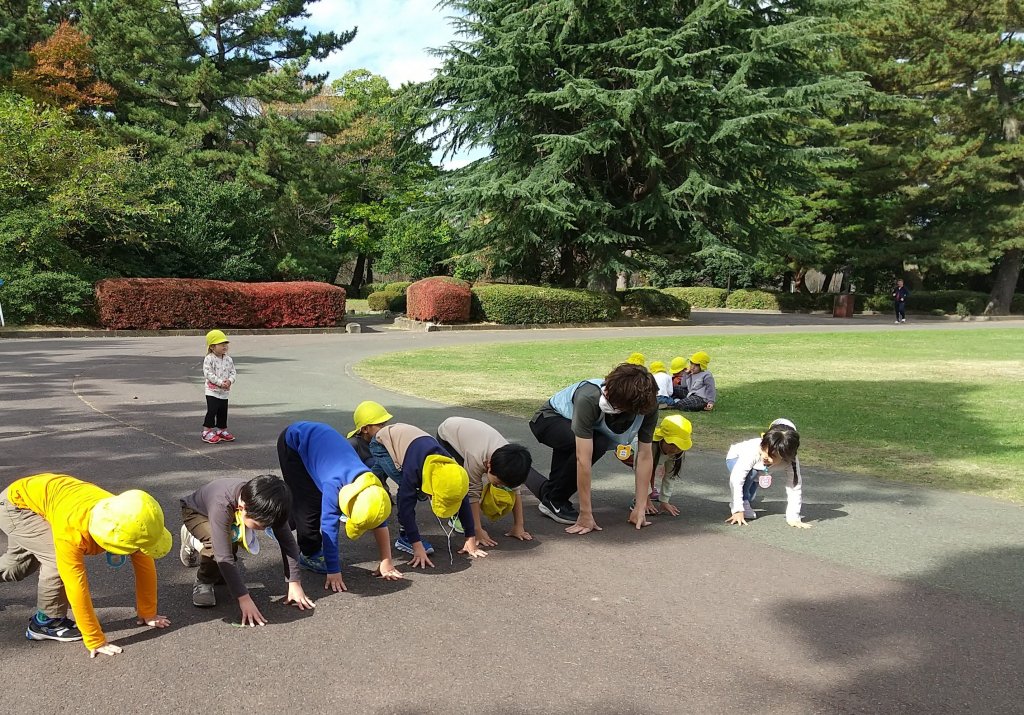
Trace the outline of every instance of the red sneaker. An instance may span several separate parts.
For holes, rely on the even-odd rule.
[[[222,430],[218,433],[220,440],[218,441],[223,441],[230,442],[235,441],[235,437],[229,432],[225,429],[226,430]]]
[[[216,432],[211,430],[209,431],[204,431],[202,434],[202,440],[207,443],[214,444],[220,442],[223,438]]]

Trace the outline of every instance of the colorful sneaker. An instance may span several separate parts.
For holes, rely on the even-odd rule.
[[[394,546],[396,550],[409,554],[414,554],[413,546],[404,535],[401,535],[395,542]],[[421,539],[422,544],[427,554],[429,555],[434,553],[434,547],[425,539]]]
[[[235,437],[228,431],[226,429],[218,430],[218,436],[220,437],[220,441],[231,442],[235,441]]]
[[[181,545],[179,553],[179,557],[183,565],[190,568],[197,567],[199,563],[200,553],[203,547],[202,543],[191,534],[185,525],[181,525],[180,536]]]
[[[650,500],[654,502],[659,501],[660,493],[658,489],[654,488],[651,492],[649,496]]]
[[[195,582],[193,589],[193,594],[192,599],[194,606],[202,608],[208,608],[216,605],[216,598],[213,584]]]
[[[743,508],[744,518],[748,520],[756,519],[758,514],[753,510],[749,501],[743,501]]]
[[[449,527],[459,534],[464,534],[464,528],[458,516],[454,516],[448,520]]]
[[[68,618],[51,618],[41,622],[33,615],[26,630],[26,638],[30,640],[53,640],[61,642],[70,642],[82,640],[82,635],[74,621]]]
[[[202,440],[207,443],[215,444],[221,441],[220,435],[216,432],[212,430],[207,430],[202,433]]]
[[[324,557],[322,551],[312,556],[308,556],[304,554],[300,553],[298,561],[300,567],[318,574],[325,575],[328,573]]]

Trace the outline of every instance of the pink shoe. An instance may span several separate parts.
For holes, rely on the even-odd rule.
[[[225,429],[218,432],[219,437],[219,441],[231,442],[235,441],[235,437]]]
[[[210,430],[202,432],[202,440],[207,443],[215,444],[221,441],[221,436],[215,431]]]

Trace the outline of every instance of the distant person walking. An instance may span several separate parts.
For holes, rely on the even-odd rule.
[[[892,293],[896,317],[895,324],[906,323],[905,311],[906,301],[909,296],[909,291],[904,285],[904,281],[900,279],[896,282],[896,286]]]

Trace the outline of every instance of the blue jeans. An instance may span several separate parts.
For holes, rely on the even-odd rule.
[[[744,502],[752,503],[758,488],[758,470],[751,470],[746,476],[743,484],[742,493],[742,497]],[[725,462],[730,473],[735,465],[736,459],[729,459]]]

